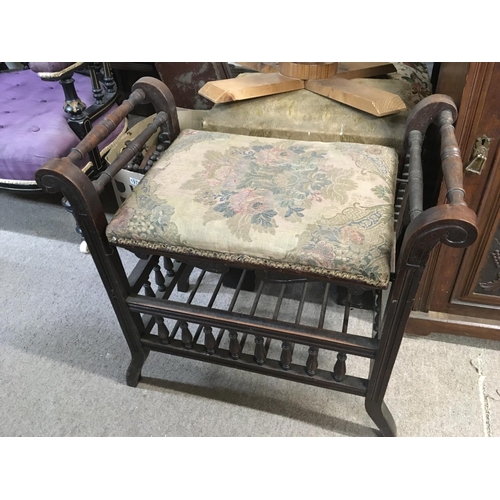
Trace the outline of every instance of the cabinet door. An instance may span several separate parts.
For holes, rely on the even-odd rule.
[[[457,138],[465,166],[470,162],[477,138],[485,135],[490,139],[488,156],[480,174],[466,171],[464,177],[467,204],[478,214],[479,234],[477,242],[465,251],[444,246],[440,246],[434,251],[422,283],[407,330],[408,333],[425,334],[435,332],[464,334],[474,336],[500,339],[500,150],[499,146],[500,132],[500,63],[470,63],[456,126]],[[440,197],[444,199],[445,191],[443,186]]]

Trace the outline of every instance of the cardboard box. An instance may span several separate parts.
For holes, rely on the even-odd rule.
[[[112,180],[112,184],[116,199],[119,207],[123,203],[144,176],[145,175],[139,173],[126,170],[120,170],[115,176]]]

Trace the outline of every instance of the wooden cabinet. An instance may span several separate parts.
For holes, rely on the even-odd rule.
[[[452,95],[459,105],[459,114],[456,126],[457,137],[465,167],[473,158],[473,152],[478,138],[485,137],[490,138],[488,155],[480,173],[465,171],[464,182],[467,203],[478,214],[479,234],[476,244],[464,251],[442,246],[436,248],[429,262],[416,299],[406,332],[414,334],[449,333],[500,340],[500,63],[442,63],[436,91]],[[444,199],[445,193],[442,187],[440,197]]]

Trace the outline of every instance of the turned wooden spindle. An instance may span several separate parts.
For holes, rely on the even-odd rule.
[[[155,275],[155,281],[158,287],[158,291],[162,292],[166,291],[165,280],[160,267],[157,263],[153,268]]]
[[[158,331],[158,335],[163,343],[168,343],[168,337],[169,333],[168,329],[164,323],[163,317],[159,316],[154,316],[155,322],[157,326]],[[145,294],[148,297],[156,297],[156,295],[152,288],[151,283],[148,279],[143,285]]]
[[[156,296],[151,286],[151,283],[148,279],[143,286],[144,288],[145,295],[148,297],[154,297]]]
[[[155,320],[157,327],[158,332],[158,336],[163,344],[168,344],[169,342],[169,331],[167,327],[164,322],[164,318],[160,316],[155,316]]]
[[[187,322],[183,321],[181,321],[179,325],[181,329],[182,335],[181,333],[181,338],[185,348],[187,349],[191,349],[192,347],[192,343],[193,337],[189,329],[188,324]]]
[[[92,89],[93,96],[96,104],[102,104],[104,99],[104,92],[100,84],[97,74],[99,70],[100,66],[96,63],[88,63],[88,67],[91,79]]]
[[[115,93],[117,88],[113,77],[110,63],[103,62],[103,70],[104,76],[103,81],[106,92],[111,93]]]
[[[465,193],[463,186],[463,165],[461,157],[461,153],[458,146],[453,125],[453,116],[450,110],[443,110],[438,117],[438,123],[440,127],[441,143],[441,158],[443,175],[447,189],[447,198],[450,204],[467,206],[464,199]]]
[[[418,130],[412,130],[409,135],[410,154],[409,167],[409,176],[408,180],[410,188],[409,190],[410,218],[412,220],[418,216],[423,212],[423,195],[424,187],[421,155],[423,138],[422,133]]]
[[[164,257],[163,260],[166,273],[168,277],[173,277],[175,274],[172,261],[170,258],[166,257]]]
[[[346,375],[346,361],[347,357],[345,353],[341,353],[339,352],[337,356],[337,361],[334,367],[333,374],[333,378],[337,381],[341,381],[345,379]]]
[[[240,344],[238,340],[238,335],[236,331],[230,329],[229,334],[229,340],[230,338],[229,346],[229,350],[231,357],[235,360],[239,358],[240,354]]]
[[[216,346],[216,341],[213,334],[212,329],[210,326],[205,326],[203,330],[204,332],[205,339],[204,340],[204,345],[208,354],[215,354]]]
[[[318,348],[314,348],[310,347],[308,351],[309,355],[307,359],[306,364],[305,370],[308,375],[313,376],[316,374],[316,371],[318,367]]]
[[[291,343],[286,341],[282,343],[282,350],[280,358],[280,365],[283,370],[289,370],[291,366],[292,358]]]
[[[254,356],[255,362],[259,365],[263,365],[265,362],[266,352],[264,344],[264,337],[260,336],[256,336],[255,339],[255,347]]]

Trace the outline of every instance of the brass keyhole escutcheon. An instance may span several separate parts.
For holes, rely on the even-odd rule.
[[[489,147],[491,140],[490,138],[483,134],[483,136],[477,138],[470,163],[466,166],[465,171],[470,172],[480,175],[488,157]]]

